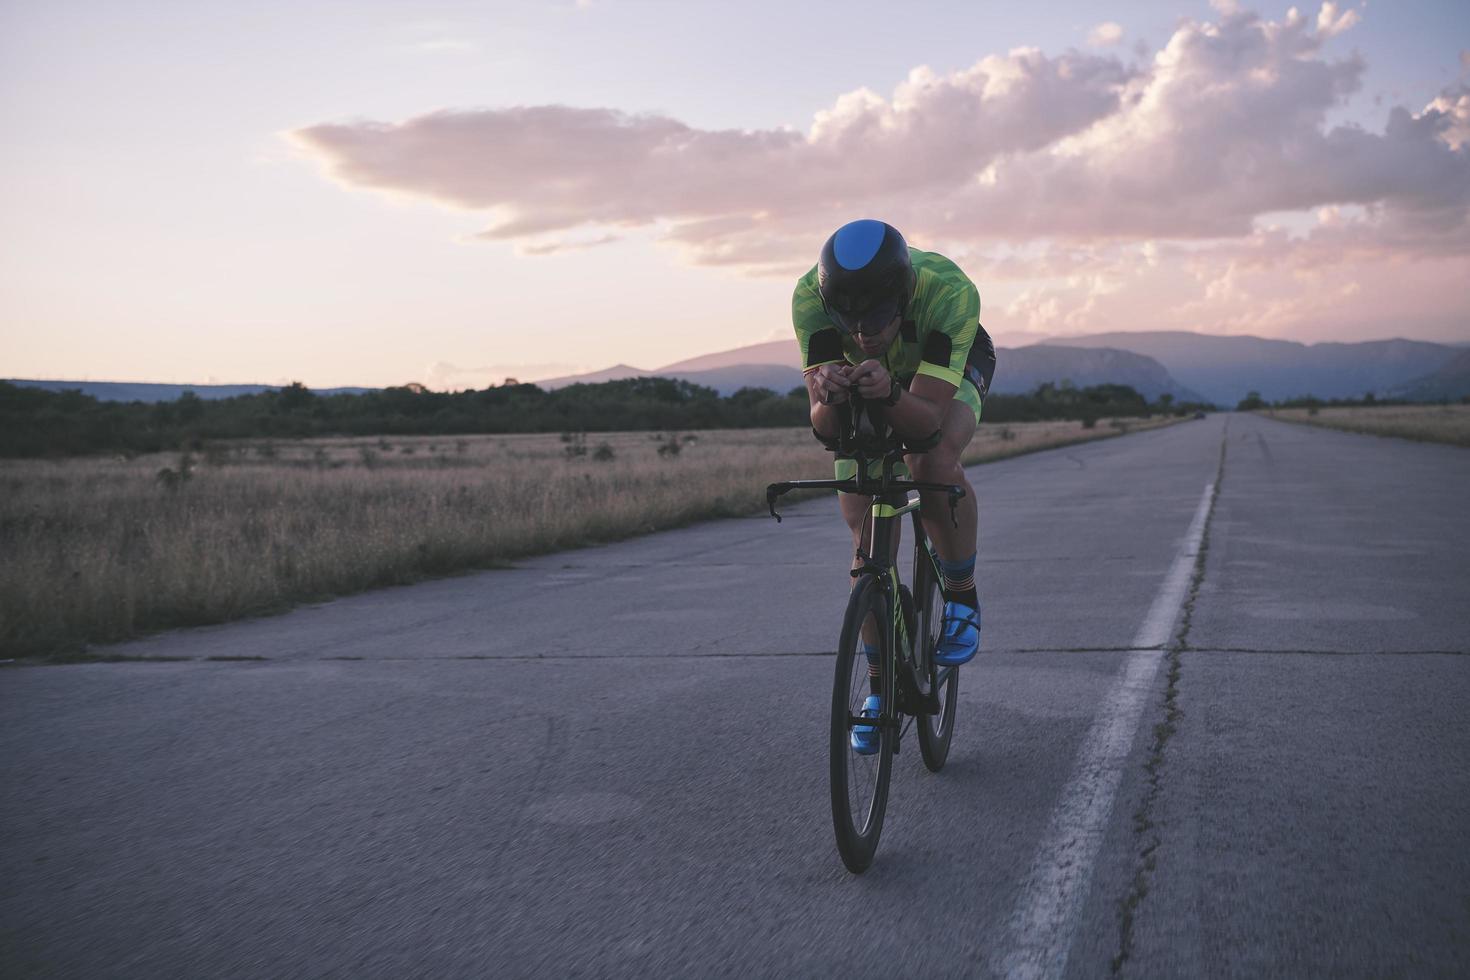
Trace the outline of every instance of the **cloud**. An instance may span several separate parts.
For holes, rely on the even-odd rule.
[[[1444,110],[1416,114],[1395,107],[1380,134],[1352,126],[1326,127],[1326,115],[1359,88],[1364,66],[1357,57],[1328,62],[1319,56],[1321,37],[1302,16],[1277,24],[1240,12],[1214,24],[1183,24],[1156,58],[1151,71],[1130,83],[1119,111],[1042,152],[1010,155],[1000,161],[994,184],[969,186],[930,207],[925,226],[956,236],[983,223],[1011,237],[1213,237],[1248,235],[1261,214],[1347,203],[1378,206],[1399,219],[1415,216],[1428,226],[1462,225],[1470,202],[1470,158],[1454,152],[1440,135],[1451,125]]]
[[[1120,43],[1124,33],[1123,28],[1115,22],[1103,22],[1094,27],[1089,34],[1088,45],[1095,47],[1108,47]]]
[[[447,110],[396,121],[322,123],[292,132],[289,137],[343,186],[418,197],[488,216],[481,239],[511,242],[525,255],[545,255],[607,243],[633,228],[649,228],[697,264],[779,276],[802,272],[831,228],[856,216],[886,217],[914,241],[961,257],[979,278],[1000,283],[996,306],[1034,330],[1137,329],[1157,321],[1185,328],[1245,323],[1279,332],[1324,313],[1289,293],[1310,280],[1320,302],[1346,310],[1373,297],[1388,311],[1388,285],[1351,299],[1346,280],[1420,262],[1421,314],[1439,323],[1464,308],[1463,287],[1470,250],[1470,88],[1463,81],[1418,110],[1395,105],[1378,128],[1329,121],[1362,87],[1367,66],[1360,55],[1330,56],[1328,43],[1360,22],[1360,11],[1329,3],[1272,21],[1230,0],[1215,0],[1212,20],[1182,20],[1159,51],[1131,62],[1115,53],[1017,49],[944,75],[920,66],[886,95],[866,88],[840,94],[803,129],[708,130],[665,115],[552,105]],[[1290,234],[1269,227],[1279,213],[1295,214],[1310,228]],[[1095,41],[1113,37],[1115,24],[1094,28]]]
[[[1360,88],[1365,65],[1357,55],[1331,61],[1322,55],[1323,41],[1353,26],[1358,14],[1325,2],[1314,19],[1293,10],[1279,23],[1224,3],[1217,23],[1184,21],[1150,64],[1133,68],[1113,57],[1019,49],[943,76],[919,67],[887,97],[865,88],[844,94],[815,116],[808,130],[705,130],[662,115],[552,105],[442,111],[397,122],[323,123],[288,134],[344,185],[413,195],[496,216],[482,238],[518,241],[529,254],[548,254],[568,246],[534,244],[536,239],[577,229],[657,226],[698,263],[783,272],[811,251],[811,240],[853,213],[880,214],[922,238],[957,243],[1031,239],[1200,238],[1249,235],[1260,214],[1346,204],[1378,207],[1386,218],[1439,230],[1464,224],[1470,199],[1470,158],[1464,154],[1464,93],[1437,100],[1419,114],[1396,106],[1381,133],[1325,120]]]
[[[903,197],[942,197],[1006,154],[1037,152],[1115,112],[1130,72],[1118,60],[1070,53],[1054,59],[1029,49],[984,59],[969,69],[943,76],[916,68],[887,100],[866,89],[848,93],[816,115],[810,130],[701,130],[665,116],[560,106],[444,111],[393,123],[335,123],[306,127],[289,135],[347,186],[415,195],[457,208],[492,211],[501,218],[486,231],[489,238],[518,239],[590,225],[618,228],[671,222],[676,240],[695,248],[699,261],[726,262],[749,249],[726,238],[738,229],[753,242],[772,235],[804,234],[863,202],[872,207]]]
[[[554,240],[522,243],[516,247],[520,254],[534,256],[542,256],[587,249],[620,241],[622,236],[606,234],[590,239],[578,240],[574,239]]]
[[[1438,137],[1453,149],[1460,150],[1470,143],[1470,87],[1463,84],[1446,90],[1428,104],[1422,114],[1436,129]]]
[[[409,52],[429,55],[474,53],[480,50],[479,44],[462,36],[462,29],[453,23],[445,20],[420,20],[401,25],[399,32],[411,36],[411,40],[402,47]]]
[[[1357,24],[1360,18],[1356,10],[1348,10],[1339,12],[1337,4],[1329,0],[1320,7],[1316,23],[1318,34],[1324,37],[1332,37],[1347,31]]]

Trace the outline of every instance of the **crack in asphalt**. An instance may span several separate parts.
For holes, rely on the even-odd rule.
[[[1228,442],[1229,422],[1227,418],[1222,434],[1216,477],[1192,576],[1181,612],[1180,623],[1174,642],[1167,647],[1165,657],[1168,668],[1166,688],[1162,702],[1164,718],[1153,726],[1153,741],[1144,769],[1146,773],[1146,790],[1132,817],[1138,863],[1132,880],[1119,905],[1119,947],[1109,966],[1114,975],[1121,973],[1132,951],[1134,925],[1139,907],[1147,896],[1162,842],[1162,834],[1153,820],[1155,806],[1161,793],[1166,750],[1183,714],[1177,702],[1183,654],[1188,649],[1193,612],[1205,574],[1213,518],[1223,483]]]

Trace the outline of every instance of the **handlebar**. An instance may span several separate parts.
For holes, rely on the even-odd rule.
[[[879,496],[914,490],[947,493],[952,522],[958,527],[957,506],[967,491],[959,485],[918,482],[896,478],[893,471],[906,452],[902,438],[891,430],[876,403],[865,402],[855,391],[849,397],[835,455],[837,459],[853,459],[857,467],[855,476],[847,480],[784,481],[767,485],[767,502],[770,513],[779,523],[782,519],[776,507],[776,500],[786,493],[800,489],[828,489],[871,496]],[[881,474],[875,479],[867,473],[872,462],[880,462]]]

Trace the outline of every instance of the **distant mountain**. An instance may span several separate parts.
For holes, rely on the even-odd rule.
[[[1311,395],[1323,398],[1357,398],[1371,391],[1382,395],[1390,389],[1435,372],[1461,352],[1449,345],[1399,339],[1353,343],[1320,343],[1311,345],[1249,336],[1221,336],[1162,331],[1156,332],[1122,332],[1049,339],[1047,344],[1074,347],[1110,347],[1154,357],[1180,383],[1203,393],[1209,401],[1232,406],[1253,390],[1269,401]]]
[[[574,384],[593,384],[611,381],[625,380],[629,378],[654,376],[656,372],[648,371],[624,364],[619,364],[612,367],[584,374],[563,376],[535,381],[534,384],[546,390],[554,390]]]
[[[679,378],[714,388],[725,396],[743,387],[767,387],[782,393],[801,384],[799,350],[793,338],[743,347],[675,362],[656,369],[647,370],[623,364],[599,371],[540,380],[534,382],[543,389],[554,390],[574,383],[593,383],[637,377],[664,377]],[[789,369],[785,371],[769,370],[777,367]]]
[[[764,363],[732,365],[704,370],[677,370],[668,368],[648,371],[624,365],[585,374],[540,380],[534,383],[547,390],[555,390],[574,384],[592,384],[637,377],[656,377],[675,378],[714,389],[722,396],[728,396],[742,388],[765,387],[782,394],[803,384],[801,371],[795,367]]]
[[[999,394],[1026,394],[1046,382],[1059,383],[1069,381],[1079,388],[1102,384],[1120,384],[1132,387],[1151,401],[1166,393],[1172,395],[1176,401],[1206,401],[1200,394],[1182,385],[1155,359],[1128,351],[1105,348],[1079,348],[1045,345],[1034,345],[997,351],[997,366],[992,389]]]
[[[201,399],[216,400],[277,390],[284,386],[270,385],[190,385],[151,383],[6,379],[10,384],[56,392],[77,390],[100,401],[132,402],[137,401],[148,403],[176,401],[186,391],[191,391]],[[316,394],[326,396],[341,394],[360,394],[380,389],[360,387],[338,387],[340,388],[310,389]]]
[[[1470,350],[1461,350],[1457,355],[1434,372],[1387,391],[1389,397],[1418,401],[1458,400],[1470,395]]]
[[[688,371],[701,371],[733,367],[739,365],[774,364],[800,369],[800,351],[794,337],[757,344],[701,356],[673,363],[660,368],[656,373],[665,374],[672,373],[681,375]]]
[[[1175,380],[1163,366],[1151,358],[1126,351],[1033,345],[1000,350],[994,391],[1010,394],[1028,393],[1044,382],[1061,383],[1068,380],[1079,387],[1108,383],[1127,384],[1152,400],[1167,392],[1180,401],[1204,401],[1202,396]],[[575,383],[593,383],[630,377],[657,376],[677,378],[708,386],[727,396],[744,387],[765,387],[782,394],[802,384],[798,348],[794,339],[763,343],[684,360],[650,371],[621,365],[598,372],[537,381],[539,386],[551,390]]]
[[[680,372],[675,376],[693,383],[713,388],[726,397],[742,388],[767,388],[783,395],[795,388],[804,388],[802,372],[795,367],[757,363],[753,364],[740,364],[709,370]],[[659,372],[664,376],[670,376],[664,372]]]

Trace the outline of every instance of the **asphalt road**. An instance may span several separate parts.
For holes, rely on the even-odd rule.
[[[227,627],[178,632],[115,648],[118,655],[195,660],[11,668],[0,672],[0,976],[636,976],[1467,976],[1470,958],[1470,451],[1223,416],[973,469],[981,507],[979,588],[985,605],[984,653],[963,671],[959,729],[944,773],[925,772],[912,739],[900,754],[878,862],[861,878],[844,871],[833,848],[826,792],[826,713],[849,546],[830,499],[796,505],[783,525],[761,519],[720,522],[528,562],[518,568],[378,592]]]

